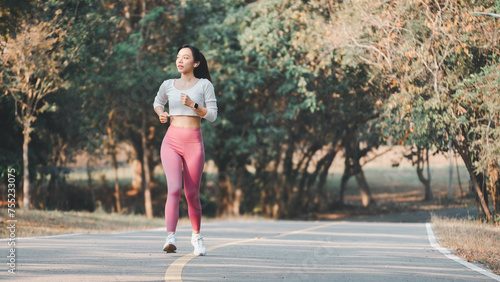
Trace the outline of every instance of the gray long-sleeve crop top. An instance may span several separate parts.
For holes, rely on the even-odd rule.
[[[201,78],[192,88],[185,90],[178,90],[174,85],[175,78],[167,80],[162,83],[154,100],[153,108],[159,106],[164,107],[167,102],[169,103],[169,115],[174,116],[178,115],[195,116],[200,116],[191,108],[181,103],[181,93],[188,95],[191,100],[207,109],[207,113],[203,118],[212,122],[216,121],[218,111],[213,84],[207,79]]]

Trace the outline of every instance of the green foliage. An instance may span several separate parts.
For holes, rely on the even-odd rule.
[[[497,126],[500,108],[498,93],[497,30],[492,19],[472,16],[469,11],[493,11],[500,9],[499,1],[401,1],[285,1],[272,0],[250,1],[240,0],[146,1],[144,10],[141,1],[50,0],[40,1],[1,2],[0,13],[12,8],[8,23],[0,22],[0,29],[5,36],[26,12],[38,22],[56,22],[53,28],[66,36],[57,44],[54,60],[62,64],[63,70],[54,77],[66,82],[45,103],[46,111],[35,124],[37,162],[63,165],[84,149],[97,157],[109,151],[111,139],[133,145],[136,159],[142,160],[143,153],[141,134],[146,134],[151,167],[159,164],[158,148],[165,132],[165,125],[159,123],[152,107],[153,97],[164,79],[179,77],[174,64],[178,46],[186,43],[198,46],[207,58],[218,100],[219,116],[215,123],[202,122],[207,159],[215,161],[220,175],[216,188],[223,192],[239,189],[243,192],[242,212],[251,212],[257,209],[270,216],[297,216],[297,210],[316,212],[320,205],[332,205],[333,199],[320,179],[327,173],[333,159],[342,146],[361,142],[368,147],[348,149],[359,159],[372,149],[387,142],[428,149],[447,150],[448,140],[455,138],[456,144],[469,149],[475,169],[479,171],[498,161],[499,151]],[[19,141],[19,126],[10,124],[1,128],[12,133],[1,149],[3,158],[15,164],[17,151],[10,148]],[[13,98],[0,100],[0,109],[12,109]],[[14,77],[15,68],[2,67],[3,78]],[[273,211],[275,204],[280,206],[276,215]]]
[[[20,24],[26,16],[26,13],[29,13],[35,0],[5,0],[0,2],[0,36],[7,37],[15,37],[15,33],[20,30],[19,29],[21,25]]]
[[[459,114],[455,125],[451,128],[460,129],[467,129],[468,139],[472,140],[470,149],[474,154],[474,159],[477,160],[475,167],[478,173],[485,171],[491,163],[498,163],[500,152],[500,129],[499,125],[500,117],[500,89],[498,88],[500,83],[500,66],[496,60],[496,56],[493,56],[495,61],[484,67],[480,73],[471,75],[456,86],[456,91],[453,97],[455,106],[461,110],[455,111]]]
[[[22,147],[18,145],[22,143],[22,129],[19,123],[15,119],[15,103],[13,99],[7,96],[2,96],[0,99],[0,114],[2,122],[0,125],[0,130],[2,131],[3,141],[0,150],[0,174],[2,177],[6,175],[8,168],[12,167],[16,169],[17,172],[20,172],[22,167],[22,159],[18,156],[22,156]]]

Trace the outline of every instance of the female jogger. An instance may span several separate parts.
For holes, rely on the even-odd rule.
[[[188,213],[190,218],[192,230],[192,237],[191,242],[194,247],[194,255],[206,255],[206,249],[203,238],[200,234],[201,220],[201,206],[199,196],[200,183],[205,161],[205,155],[201,129],[201,118],[214,122],[217,117],[217,105],[214,90],[205,57],[197,48],[189,45],[183,45],[178,50],[176,65],[181,77],[177,79],[170,79],[163,82],[154,100],[154,110],[158,114],[160,122],[166,123],[170,117],[170,124],[161,146],[161,158],[167,181],[168,194],[165,209],[165,216],[167,232],[167,238],[162,250],[168,253],[175,252],[177,248],[175,235],[179,214],[179,202],[183,186],[188,206]],[[164,106],[168,102],[170,111],[164,112]]]

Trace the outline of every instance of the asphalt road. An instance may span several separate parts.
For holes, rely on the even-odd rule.
[[[190,226],[179,227],[177,231],[178,252],[173,254],[163,253],[162,248],[165,238],[165,229],[104,234],[75,234],[64,236],[29,238],[18,238],[16,245],[16,275],[8,272],[9,248],[6,240],[0,241],[5,268],[0,274],[0,280],[23,281],[227,281],[489,281],[500,280],[498,276],[493,275],[487,276],[447,257],[430,244],[427,225],[423,223],[374,222],[360,221],[312,222],[308,221],[262,221],[202,223],[202,231],[208,251],[207,256],[194,257],[190,243]]]

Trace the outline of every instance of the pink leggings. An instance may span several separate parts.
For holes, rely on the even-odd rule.
[[[171,126],[170,125],[161,145],[161,159],[167,180],[168,194],[165,209],[165,216],[167,232],[175,232],[179,216],[179,203],[182,191],[182,185],[184,179],[184,190],[188,205],[188,212],[193,231],[199,231],[201,222],[201,206],[199,194],[200,183],[205,161],[205,155],[201,129],[188,129]]]

